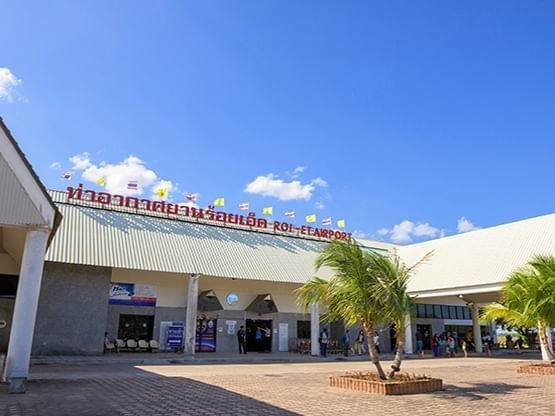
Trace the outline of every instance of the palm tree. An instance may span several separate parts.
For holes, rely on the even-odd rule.
[[[421,260],[411,267],[407,267],[400,259],[397,255],[389,257],[384,256],[374,253],[370,256],[371,264],[369,271],[374,275],[378,282],[376,296],[382,300],[385,304],[384,310],[387,322],[394,324],[396,335],[396,353],[387,378],[393,378],[396,372],[400,371],[403,351],[405,342],[405,334],[406,318],[413,313],[414,300],[409,295],[407,289],[408,281],[411,276],[419,265],[429,260],[433,253],[429,251]]]
[[[514,326],[527,327],[537,327],[544,361],[553,362],[554,356],[549,344],[551,340],[551,334],[547,334],[547,329],[551,323],[555,322],[555,256],[534,256],[526,265],[514,271],[504,283],[501,295],[500,301],[486,306],[482,315],[483,320],[491,321],[501,318]]]
[[[388,377],[392,377],[400,369],[402,348],[404,343],[405,316],[411,311],[412,301],[406,291],[407,280],[413,268],[406,268],[395,254],[392,258],[370,251],[363,250],[354,239],[347,241],[333,241],[325,247],[314,263],[317,271],[324,266],[329,267],[335,275],[328,281],[318,277],[312,278],[296,291],[298,305],[306,311],[315,303],[324,303],[327,307],[327,311],[321,318],[328,321],[342,319],[349,327],[360,322],[368,340],[370,358],[382,380],[387,378],[381,365],[373,338],[373,328],[388,322],[394,322],[398,329],[398,356]]]

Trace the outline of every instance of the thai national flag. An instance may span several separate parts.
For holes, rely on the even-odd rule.
[[[188,193],[184,196],[186,196],[187,200],[194,202],[198,201],[197,200],[198,194],[194,193]]]
[[[72,174],[72,172],[65,172],[65,173],[61,175],[61,179],[66,180],[71,180]]]
[[[332,225],[332,221],[331,217],[327,217],[329,218],[325,218],[322,220],[322,224],[325,226],[330,226]]]
[[[284,215],[287,217],[291,218],[295,218],[295,211],[286,211]]]
[[[130,181],[127,186],[127,189],[132,190],[138,190],[138,182],[136,181]]]
[[[249,204],[248,202],[244,202],[239,204],[239,209],[241,210],[248,211],[249,209]]]

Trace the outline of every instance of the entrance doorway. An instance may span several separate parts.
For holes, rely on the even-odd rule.
[[[150,315],[131,315],[121,314],[119,319],[118,338],[125,340],[129,339],[150,341],[152,338],[153,330],[154,316]]]
[[[272,352],[272,320],[260,320],[246,319],[246,347],[247,351],[256,352]]]
[[[423,349],[426,350],[431,350],[431,325],[425,325],[417,324],[416,326],[416,330],[422,335],[423,339]]]

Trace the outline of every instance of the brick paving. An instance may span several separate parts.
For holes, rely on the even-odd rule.
[[[38,366],[33,368],[33,379],[28,385],[28,393],[24,395],[6,395],[6,386],[0,386],[0,416],[124,415],[128,416],[173,415],[315,415],[348,414],[426,415],[463,414],[498,416],[515,414],[555,415],[555,376],[544,376],[515,373],[520,362],[515,360],[475,358],[470,359],[412,360],[405,362],[404,369],[409,372],[430,374],[444,380],[445,391],[429,394],[405,396],[379,396],[328,387],[327,376],[370,367],[367,362],[335,362],[299,364],[182,365],[148,366],[113,365],[109,366]]]

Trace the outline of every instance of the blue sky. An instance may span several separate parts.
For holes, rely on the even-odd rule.
[[[256,212],[273,205],[276,219],[286,210],[296,210],[299,224],[306,213],[346,220],[349,232],[405,243],[457,232],[457,223],[463,216],[476,226],[484,227],[553,212],[555,195],[552,190],[555,119],[555,3],[548,1],[467,1],[463,2],[363,1],[210,1],[104,2],[98,1],[3,1],[0,34],[0,113],[46,185],[61,190],[68,184],[59,178],[64,171],[75,171],[71,183],[90,183],[102,171],[114,188],[131,177],[145,178],[145,196],[162,180],[170,182],[172,201],[182,201],[184,192],[198,192],[201,206],[223,195],[227,211],[236,211],[239,203],[247,200]],[[256,178],[253,195],[244,191]],[[87,169],[74,169],[76,160]]]

